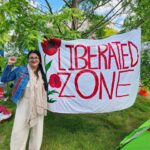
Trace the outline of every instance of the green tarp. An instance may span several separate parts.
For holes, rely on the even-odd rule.
[[[147,130],[150,129],[150,120],[148,120],[137,129],[130,134],[122,141],[121,142],[119,146],[119,148],[122,148],[119,150],[150,150],[150,131]]]

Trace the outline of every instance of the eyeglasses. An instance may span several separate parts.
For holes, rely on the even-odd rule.
[[[40,58],[36,57],[29,57],[30,60],[38,60]]]

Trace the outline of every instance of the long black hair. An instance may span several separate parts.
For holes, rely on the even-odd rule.
[[[41,57],[41,55],[39,51],[37,50],[33,50],[29,51],[29,52],[27,56],[28,60],[30,55],[30,54],[34,53],[35,54],[39,57],[40,62],[38,66],[37,71],[35,73],[37,76],[38,78],[38,71],[40,71],[42,75],[42,78],[44,82],[44,86],[46,91],[48,91],[48,85],[46,75],[44,72],[41,62],[42,62]]]

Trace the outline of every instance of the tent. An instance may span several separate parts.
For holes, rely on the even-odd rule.
[[[135,130],[121,141],[121,142],[118,149],[121,150],[150,150],[150,119],[148,120],[137,129]]]
[[[12,112],[6,107],[2,105],[0,105],[0,123],[8,119],[12,116]]]

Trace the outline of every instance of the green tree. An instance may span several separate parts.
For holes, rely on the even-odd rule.
[[[130,16],[132,17],[127,18],[127,24],[125,24],[126,26],[131,28],[136,27],[141,27],[142,31],[142,41],[150,41],[150,15],[149,17],[150,11],[150,7],[149,3],[150,1],[148,0],[140,1],[142,0],[136,0],[136,5],[134,5],[133,9],[134,15]],[[148,88],[150,90],[150,58],[150,47],[147,49],[142,51],[141,62],[141,83],[142,83],[144,87]],[[133,25],[134,24],[136,25]]]
[[[50,4],[51,1],[45,0],[46,4],[47,11],[39,8],[41,7],[35,7],[31,4],[29,0],[7,0],[9,1],[0,0],[0,44],[2,48],[5,43],[10,43],[14,42],[16,48],[21,52],[25,48],[32,50],[37,48],[37,40],[40,35],[45,35],[50,38],[54,37],[66,39],[89,38],[93,35],[98,38],[102,38],[105,34],[105,30],[106,26],[110,23],[112,19],[122,13],[129,4],[131,0],[121,0],[105,15],[104,16],[96,14],[95,11],[97,8],[101,8],[112,1],[106,0],[64,0],[64,6],[57,12],[53,12],[53,9]],[[122,7],[118,9],[117,6],[122,4]]]
[[[126,18],[124,24],[124,30],[130,30],[136,28],[141,27],[142,31],[142,42],[146,41],[150,41],[150,14],[150,1],[148,0],[135,0],[131,2],[129,6],[130,10],[127,17]],[[150,89],[150,77],[149,79],[150,73],[150,59],[149,50],[143,50],[141,54],[141,83],[142,83],[144,87],[146,87]]]
[[[107,28],[104,29],[105,35],[105,37],[109,37],[110,36],[118,33],[118,31],[112,28],[105,27]]]
[[[130,2],[130,12],[125,20],[124,26],[125,30],[132,30],[130,29],[141,27],[142,31],[142,41],[150,41],[150,14],[149,16],[150,12],[150,3],[149,5],[150,1],[148,0],[134,0],[134,2],[133,0],[131,4]]]
[[[145,50],[143,51],[142,51],[141,66],[141,81],[142,85],[150,90],[150,50]]]

